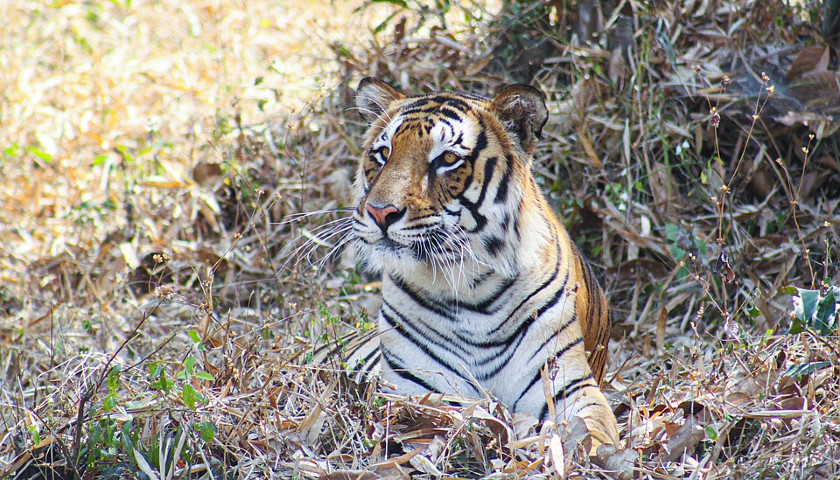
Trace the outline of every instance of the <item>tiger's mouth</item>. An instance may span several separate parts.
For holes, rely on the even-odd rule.
[[[403,258],[407,256],[419,262],[428,264],[439,263],[443,261],[448,263],[461,261],[466,251],[470,250],[467,239],[459,237],[441,226],[434,226],[421,229],[413,229],[409,232],[397,231],[378,232],[371,236],[357,233],[358,238],[372,256],[378,256],[381,260],[388,261],[389,257],[396,256]]]
[[[423,238],[415,239],[410,239],[405,243],[396,240],[386,233],[378,239],[373,241],[364,240],[362,241],[372,249],[372,253],[384,255],[393,254],[403,254],[408,253],[416,259],[421,261],[429,259],[433,251],[432,242],[428,239]]]
[[[385,234],[375,245],[388,251],[396,251],[408,248],[408,247],[397,242]]]

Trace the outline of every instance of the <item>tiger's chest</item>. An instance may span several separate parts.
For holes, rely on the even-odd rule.
[[[539,378],[540,369],[557,350],[562,341],[557,335],[564,325],[571,331],[574,320],[574,308],[565,289],[557,291],[530,284],[525,279],[489,280],[476,292],[468,292],[458,299],[431,296],[422,286],[387,277],[383,284],[383,303],[379,318],[380,343],[382,351],[382,372],[385,379],[395,384],[402,393],[423,394],[429,391],[482,397],[482,390],[490,391],[499,399],[512,406],[522,398],[522,393],[530,389]]]

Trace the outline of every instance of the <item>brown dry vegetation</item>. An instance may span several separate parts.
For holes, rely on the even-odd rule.
[[[536,425],[487,398],[452,405],[439,399],[384,398],[373,385],[348,382],[336,370],[307,364],[312,349],[367,326],[376,306],[377,280],[355,271],[352,258],[330,248],[336,237],[311,242],[347,203],[363,125],[347,107],[357,80],[373,74],[412,94],[447,88],[490,94],[506,81],[530,81],[549,94],[551,117],[535,162],[543,188],[606,284],[615,317],[607,389],[640,478],[837,478],[840,474],[840,348],[837,335],[812,328],[791,335],[791,286],[824,290],[840,284],[837,247],[840,242],[840,97],[837,53],[813,26],[820,19],[818,4],[735,0],[625,2],[588,43],[569,38],[568,31],[581,31],[577,11],[558,2],[509,3],[505,15],[466,2],[442,17],[426,1],[352,12],[356,5],[257,1],[113,2],[3,2],[0,9],[0,162],[0,383],[0,478],[295,478],[614,477],[572,452],[561,452],[552,425]],[[376,36],[370,30],[397,12]]]

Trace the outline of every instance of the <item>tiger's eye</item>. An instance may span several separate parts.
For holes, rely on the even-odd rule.
[[[455,153],[451,152],[445,152],[442,157],[443,163],[446,165],[452,165],[457,162],[459,158]]]
[[[379,152],[382,158],[387,160],[390,154],[390,149],[387,147],[382,147]]]

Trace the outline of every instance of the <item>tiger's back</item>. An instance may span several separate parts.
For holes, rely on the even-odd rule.
[[[547,116],[544,96],[534,88],[516,85],[504,88],[494,99],[447,92],[407,98],[381,81],[367,78],[358,86],[357,106],[369,125],[356,181],[357,207],[353,215],[353,234],[360,259],[371,269],[382,273],[382,307],[378,316],[377,348],[360,348],[348,363],[366,371],[378,366],[384,380],[402,394],[451,393],[476,397],[488,390],[513,410],[527,412],[546,420],[554,408],[554,420],[582,419],[595,444],[618,444],[616,420],[599,387],[604,375],[610,326],[606,299],[591,270],[541,194],[531,172],[531,156]]]

